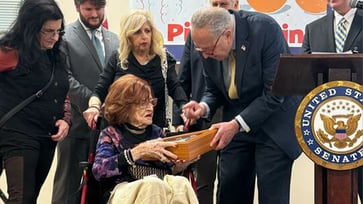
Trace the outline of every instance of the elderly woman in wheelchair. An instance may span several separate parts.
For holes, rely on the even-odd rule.
[[[113,203],[171,203],[182,199],[183,203],[196,203],[198,202],[189,182],[186,178],[179,176],[173,176],[181,172],[190,164],[196,161],[198,158],[188,161],[184,161],[178,160],[178,156],[167,150],[168,147],[175,147],[177,143],[163,141],[164,134],[161,128],[153,124],[153,108],[158,101],[153,96],[150,86],[146,81],[131,74],[128,74],[121,77],[113,83],[106,98],[104,106],[104,116],[107,121],[109,126],[102,130],[97,143],[95,159],[92,169],[95,178],[101,182],[104,198],[104,202]]]

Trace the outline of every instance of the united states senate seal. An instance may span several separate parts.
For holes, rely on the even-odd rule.
[[[344,81],[333,81],[320,85],[307,94],[301,102],[295,117],[295,130],[298,141],[302,149],[307,156],[317,164],[329,169],[340,170],[344,170],[353,169],[363,165],[363,97],[363,86],[354,82]]]

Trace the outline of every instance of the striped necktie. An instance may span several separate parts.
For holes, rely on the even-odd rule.
[[[235,58],[234,53],[232,50],[229,57],[230,76],[230,85],[228,90],[228,94],[231,99],[237,99],[239,98],[237,93],[237,89],[235,83]]]
[[[101,43],[99,39],[97,38],[95,34],[96,34],[97,30],[95,29],[91,31],[92,35],[91,39],[94,46],[97,52],[97,54],[102,65],[103,67],[105,64],[105,59]]]
[[[347,36],[347,30],[346,26],[347,20],[344,18],[342,18],[338,24],[336,29],[335,36],[336,52],[339,53],[343,52],[344,48],[344,44]]]

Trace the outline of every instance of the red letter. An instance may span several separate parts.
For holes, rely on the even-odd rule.
[[[179,24],[168,24],[168,38],[167,36],[168,41],[173,41],[175,37],[183,33],[183,27]]]
[[[184,41],[188,40],[187,39],[188,34],[190,31],[190,27],[189,29],[190,24],[191,23],[187,21],[187,22],[184,23],[185,28],[184,31]]]
[[[282,31],[286,41],[288,42],[288,32],[287,27],[288,29],[288,25],[289,24],[286,23],[282,24]]]
[[[295,30],[291,30],[289,33],[289,43],[301,43],[303,42],[303,38],[304,34],[302,30],[301,29],[297,29]]]

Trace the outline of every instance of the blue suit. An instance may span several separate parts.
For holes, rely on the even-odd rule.
[[[335,44],[334,29],[334,13],[332,12],[325,16],[305,26],[305,32],[303,44],[303,50],[305,53],[318,52],[336,52]],[[343,52],[353,50],[359,53],[363,53],[363,10],[357,10],[354,17],[352,24],[349,31],[345,42]],[[363,203],[363,167],[358,168],[358,190],[360,197],[361,203]]]
[[[270,17],[260,13],[241,11],[229,11],[235,18],[235,34],[236,74],[235,83],[237,88],[239,99],[232,100],[228,97],[228,92],[223,82],[223,63],[210,58],[202,60],[206,79],[206,91],[201,101],[207,103],[212,113],[223,104],[223,121],[229,121],[239,114],[251,129],[250,133],[241,132],[236,135],[228,146],[221,150],[219,166],[218,203],[253,203],[254,184],[256,174],[258,179],[259,199],[260,204],[288,203],[292,163],[299,155],[301,151],[296,139],[294,129],[294,123],[295,113],[301,98],[296,96],[278,97],[271,94],[271,89],[279,59],[281,53],[289,53],[289,49],[279,25]]]

